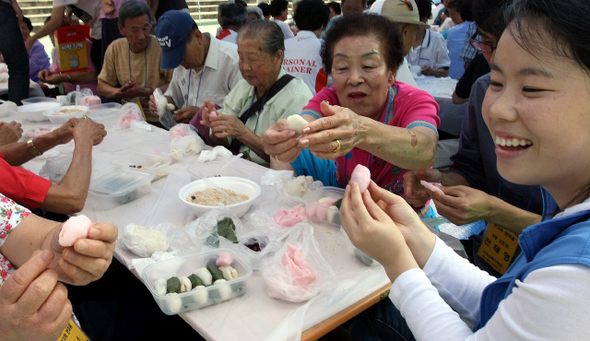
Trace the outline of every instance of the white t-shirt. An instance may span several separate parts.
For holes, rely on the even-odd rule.
[[[417,65],[421,66],[428,65],[434,68],[450,67],[450,60],[446,42],[442,34],[427,29],[425,35],[422,45],[416,48],[413,47],[406,57],[407,60],[410,65]]]
[[[101,8],[100,2],[97,0],[53,0],[53,7],[69,6],[70,5],[74,6],[81,11],[77,11],[75,8],[73,13],[85,23],[89,25],[92,29],[90,34],[92,38],[100,40],[101,38],[101,22],[99,19]]]
[[[277,19],[273,19],[274,22],[277,23],[283,32],[284,36],[284,39],[294,38],[294,35],[290,28],[288,24],[283,21]]]
[[[322,42],[312,31],[299,31],[294,38],[285,40],[285,52],[282,67],[290,74],[303,80],[308,86],[313,94],[325,87],[327,82],[327,76],[323,69],[322,59],[320,53]]]
[[[219,105],[223,105],[223,101],[225,97],[235,86],[242,77],[239,68],[239,58],[237,52],[237,45],[231,43],[220,41],[213,37],[211,37],[209,50],[205,61],[205,65],[199,73],[194,70],[188,70],[181,66],[176,68],[168,88],[164,95],[171,97],[178,108],[182,108],[188,106],[195,106],[202,107],[206,98]]]

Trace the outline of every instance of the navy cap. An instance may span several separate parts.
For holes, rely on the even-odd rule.
[[[179,66],[183,61],[186,49],[187,41],[187,37],[195,24],[194,20],[189,13],[176,10],[169,10],[160,17],[156,26],[155,32],[158,42],[162,49],[161,69],[173,69]]]

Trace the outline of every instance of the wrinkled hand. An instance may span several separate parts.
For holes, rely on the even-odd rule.
[[[441,172],[435,169],[424,169],[426,170],[409,171],[404,174],[404,182],[403,184],[406,200],[410,205],[416,208],[422,208],[430,198],[430,192],[420,184],[420,180],[431,182],[442,183],[442,177]]]
[[[268,155],[273,156],[284,162],[292,162],[298,157],[302,149],[304,149],[299,146],[297,133],[289,128],[286,119],[281,119],[265,131],[261,137],[261,140],[264,148],[264,152]]]
[[[195,106],[188,106],[177,110],[174,117],[175,121],[179,123],[189,123],[191,120],[197,113],[200,109],[199,107]]]
[[[147,97],[151,93],[150,89],[140,85],[135,82],[129,82],[119,88],[112,93],[112,96],[118,98],[126,98]]]
[[[405,202],[403,198],[381,189],[372,181],[368,190],[361,194],[357,183],[347,186],[341,208],[341,222],[352,243],[362,251],[382,264],[386,269],[399,266],[398,261],[414,260],[406,241],[405,235],[421,223],[414,211]],[[376,201],[371,198],[372,194]],[[380,190],[386,192],[381,194]]]
[[[457,186],[443,187],[440,189],[445,193],[432,193],[431,195],[437,208],[437,212],[456,225],[462,225],[481,220],[487,220],[491,212],[491,196],[485,192],[466,186],[461,185]]]
[[[39,79],[43,82],[51,84],[59,84],[63,82],[62,75],[59,73],[52,72],[48,70],[41,70],[38,74]]]
[[[432,66],[427,65],[423,65],[421,69],[421,73],[424,75],[432,75],[432,71],[434,69],[430,67]]]
[[[5,122],[0,122],[0,146],[8,144],[17,142],[21,138],[23,130],[21,124],[13,121],[9,123]]]
[[[111,262],[115,248],[118,231],[117,227],[111,223],[94,223],[88,233],[88,238],[79,239],[74,243],[73,247],[62,247],[59,243],[59,233],[61,229],[55,229],[53,237],[50,246],[55,255],[55,259],[49,267],[57,272],[60,281],[76,285],[85,285],[102,277],[109,266]]]
[[[149,98],[149,109],[151,114],[157,116],[157,111],[158,113],[156,102],[155,104],[155,99],[154,95],[150,95]]]
[[[214,103],[209,100],[205,100],[204,106],[202,114],[202,120],[199,122],[203,125],[208,126],[206,127],[211,127],[211,123],[210,118],[212,116],[220,115],[219,114],[215,108],[215,107]]]
[[[94,146],[102,142],[107,133],[103,124],[99,124],[88,118],[84,119],[80,118],[72,118],[67,122],[72,124],[73,128],[72,135],[75,141],[81,141],[90,138]]]
[[[302,131],[306,135],[299,140],[299,147],[309,149],[311,153],[322,159],[335,159],[341,156],[345,155],[362,142],[364,138],[363,133],[364,130],[361,122],[362,118],[348,108],[330,105],[325,102],[321,102],[321,111],[327,116],[309,123]],[[338,140],[340,143],[340,151],[334,152],[338,146]]]
[[[47,268],[54,259],[53,254],[49,251],[35,252],[32,257],[12,274],[0,288],[0,332],[3,340],[15,341],[26,340],[42,340],[53,341],[57,340],[66,326],[72,312],[72,307],[67,297],[67,289],[63,284],[58,282],[58,276],[56,272]]]

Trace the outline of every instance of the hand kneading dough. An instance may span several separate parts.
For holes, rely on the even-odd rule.
[[[289,129],[296,131],[296,132],[301,134],[302,133],[302,129],[308,122],[302,117],[298,114],[296,114],[287,117],[287,122]]]
[[[364,193],[365,191],[368,187],[370,183],[371,179],[371,175],[370,170],[366,167],[362,165],[358,164],[355,168],[351,174],[350,183],[352,183],[356,182],[359,186],[361,193]]]
[[[428,182],[424,180],[420,180],[420,184],[425,187],[425,188],[431,192],[436,193],[436,192],[443,193],[443,191],[438,187],[436,186],[442,186],[442,184],[440,183]]]
[[[86,238],[89,230],[93,224],[89,218],[84,215],[70,217],[63,225],[61,230],[59,234],[59,244],[64,247],[69,247],[73,246],[75,242],[79,239]]]

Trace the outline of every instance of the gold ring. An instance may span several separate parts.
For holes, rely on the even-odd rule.
[[[274,154],[276,155],[274,157],[276,161],[281,162],[281,160],[279,158],[278,154]]]
[[[331,151],[334,153],[336,153],[340,151],[341,147],[340,141],[337,138],[336,140],[337,146]]]
[[[86,115],[84,115],[80,118],[84,119],[88,119],[88,116]]]

